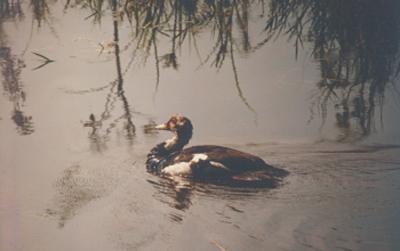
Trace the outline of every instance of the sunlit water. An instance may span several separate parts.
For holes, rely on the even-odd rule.
[[[111,18],[103,18],[100,26],[83,20],[88,13],[78,10],[62,13],[62,6],[55,5],[51,25],[43,24],[39,30],[34,26],[31,36],[31,18],[28,14],[22,22],[2,24],[8,35],[0,50],[0,54],[7,55],[21,71],[20,80],[4,82],[0,104],[0,250],[284,250],[399,250],[400,219],[398,213],[400,206],[398,195],[400,191],[400,146],[393,144],[369,144],[348,145],[325,142],[303,143],[318,138],[319,120],[309,123],[309,99],[318,77],[317,68],[304,51],[295,61],[292,46],[284,39],[266,46],[257,54],[238,57],[237,62],[241,86],[246,99],[258,114],[253,113],[238,95],[230,66],[217,70],[200,66],[195,54],[183,53],[178,71],[163,68],[157,93],[154,60],[149,59],[147,63],[132,58],[128,24],[122,24],[119,31],[121,52],[121,72],[123,79],[123,96],[118,90],[118,74],[113,47],[113,26]],[[146,172],[144,162],[149,148],[170,136],[166,133],[159,134],[148,130],[149,125],[165,121],[172,113],[181,113],[191,118],[195,128],[192,144],[221,144],[258,155],[272,165],[291,172],[278,188],[240,188],[191,183],[184,180],[166,180]],[[387,129],[393,143],[399,140],[395,125]],[[32,52],[39,53],[55,61],[39,68],[43,60]]]

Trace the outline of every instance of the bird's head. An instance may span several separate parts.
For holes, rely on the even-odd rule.
[[[174,133],[180,134],[185,133],[192,132],[193,127],[190,120],[187,118],[183,116],[177,115],[173,115],[167,122],[156,126],[155,129],[161,130],[165,130],[170,131]]]

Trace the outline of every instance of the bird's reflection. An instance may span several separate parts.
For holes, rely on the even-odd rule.
[[[194,187],[194,185],[192,182],[183,180],[162,179],[152,180],[148,179],[147,181],[156,189],[158,193],[155,197],[161,201],[167,204],[173,208],[183,211],[189,208],[192,204],[191,199]]]
[[[147,182],[155,188],[155,192],[154,197],[161,202],[166,204],[172,208],[176,209],[182,212],[186,211],[192,206],[194,198],[198,199],[203,197],[221,199],[229,201],[241,201],[259,196],[265,197],[271,190],[278,188],[282,185],[281,180],[274,182],[246,182],[230,180],[195,180],[182,177],[154,176],[154,179],[147,179]],[[176,213],[171,216],[172,219],[182,219],[182,216],[176,218]],[[283,176],[287,175],[287,173],[282,173]],[[235,208],[231,210],[239,210]]]

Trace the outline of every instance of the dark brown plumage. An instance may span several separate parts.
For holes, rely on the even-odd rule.
[[[233,172],[237,173],[242,171],[245,169],[248,171],[255,170],[259,170],[269,166],[261,159],[259,157],[233,149],[225,147],[212,145],[202,145],[200,146],[195,146],[184,149],[176,154],[173,160],[176,162],[180,161],[187,162],[193,159],[195,154],[204,154],[208,156],[207,160],[217,162],[222,164],[228,168]]]

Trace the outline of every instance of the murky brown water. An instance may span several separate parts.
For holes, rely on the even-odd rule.
[[[200,65],[195,52],[181,52],[179,70],[161,68],[159,85],[156,93],[157,78],[154,58],[150,58],[144,64],[142,52],[133,50],[131,28],[126,21],[119,25],[119,54],[115,55],[115,27],[109,14],[104,16],[98,25],[85,20],[88,11],[76,9],[64,12],[62,3],[53,3],[50,17],[38,28],[27,10],[23,20],[2,22],[0,50],[2,73],[2,96],[0,103],[0,250],[295,250],[399,250],[400,219],[398,213],[400,206],[400,154],[398,120],[389,118],[385,132],[375,137],[386,144],[370,143],[352,145],[324,142],[312,143],[321,137],[318,118],[308,123],[311,95],[319,78],[318,66],[308,57],[306,51],[300,51],[296,62],[292,45],[283,38],[265,46],[253,55],[237,55],[236,62],[242,95],[237,89],[231,67],[226,65],[219,70]],[[195,129],[192,144],[222,144],[259,155],[269,163],[291,173],[277,189],[258,188],[237,188],[169,181],[145,172],[144,161],[150,148],[171,135],[146,130],[154,123],[162,122],[175,112],[191,117]],[[207,35],[198,40],[204,58],[208,53]],[[395,114],[397,108],[391,100],[386,113]],[[328,124],[321,133],[331,135],[332,129]],[[160,56],[167,46],[161,42],[159,48]],[[55,61],[43,65],[47,58]],[[24,10],[31,8],[24,2]]]

